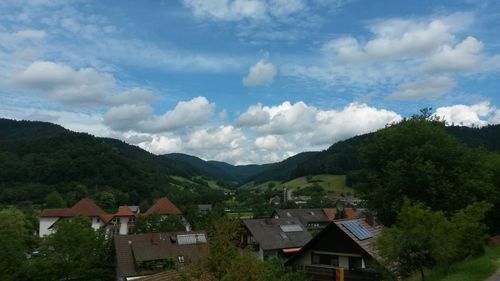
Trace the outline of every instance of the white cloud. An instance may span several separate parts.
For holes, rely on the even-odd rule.
[[[101,105],[107,105],[129,103],[148,101],[154,95],[149,91],[144,89],[136,88],[122,92],[118,92],[116,88],[116,81],[112,74],[99,72],[92,68],[84,68],[76,70],[65,64],[48,61],[35,61],[24,70],[11,78],[11,84],[20,88],[44,94],[58,101],[68,104]]]
[[[250,67],[248,75],[244,77],[242,81],[245,86],[250,87],[265,85],[268,85],[272,83],[277,73],[277,68],[271,63],[264,61],[266,60],[261,60],[251,67]]]
[[[46,32],[44,30],[26,29],[27,30],[22,30],[15,33],[15,34],[18,38],[25,39],[41,39],[45,37],[46,36]]]
[[[203,125],[209,121],[214,112],[215,104],[211,103],[204,97],[197,97],[187,101],[179,101],[173,110],[168,111],[161,115],[153,115],[154,110],[148,105],[134,105],[126,104],[110,108],[104,116],[104,123],[114,130],[121,131],[125,131],[132,130],[137,132],[156,133],[176,130],[185,127]]]
[[[451,125],[468,126],[484,126],[489,124],[487,118],[491,117],[492,123],[496,123],[495,120],[497,112],[495,112],[496,109],[488,102],[484,101],[473,105],[462,105],[462,104],[445,107],[441,107],[436,109],[434,116],[436,116],[447,122],[447,124]]]
[[[194,15],[199,17],[222,21],[238,21],[247,19],[259,21],[268,20],[273,18],[280,19],[285,19],[298,12],[303,11],[306,7],[304,1],[300,0],[243,0],[184,0],[184,5],[193,12]]]
[[[277,135],[269,135],[265,136],[257,137],[254,142],[257,148],[260,149],[266,150],[270,152],[274,151],[287,150],[289,150],[295,148],[282,137],[283,136]]]
[[[449,77],[443,76],[439,76],[435,77],[432,77],[422,80],[404,83],[398,86],[396,90],[392,94],[390,97],[393,99],[402,100],[411,100],[423,98],[428,97],[436,97],[447,93],[451,91],[455,86],[455,81]]]
[[[367,38],[348,35],[342,35],[334,37],[322,44],[316,57],[293,61],[280,66],[280,71],[283,76],[289,76],[300,79],[316,80],[333,88],[346,87],[374,91],[385,92],[400,85],[404,88],[417,85],[401,85],[410,81],[422,81],[431,76],[438,77],[447,76],[451,79],[457,79],[459,75],[464,75],[490,73],[498,70],[498,60],[496,56],[483,53],[483,43],[468,34],[470,26],[474,19],[473,14],[457,13],[448,16],[414,19],[404,19],[400,18],[383,20],[370,24],[367,28],[372,34]],[[442,89],[429,89],[428,95],[435,96],[447,89],[452,88],[449,80]],[[445,79],[441,79],[440,84],[444,84]],[[414,96],[407,92],[405,96]]]
[[[259,144],[262,148],[265,143],[269,143],[272,140],[277,140],[276,135],[284,136],[284,140],[292,143],[294,147],[315,146],[329,144],[339,140],[359,134],[370,132],[383,127],[386,125],[400,120],[401,116],[394,112],[382,109],[377,109],[364,104],[352,103],[345,107],[340,111],[332,110],[321,110],[301,102],[293,104],[286,102],[277,106],[255,106],[239,116],[253,116],[247,115],[249,111],[255,116],[256,109],[261,112],[265,112],[270,116],[266,123],[261,122],[255,123],[247,122],[245,126],[250,126],[254,132],[265,137],[259,140]]]
[[[473,37],[468,36],[465,40],[453,47],[445,44],[438,52],[434,54],[422,65],[422,69],[426,71],[472,71],[478,69],[481,64],[480,52],[483,46],[483,44]]]
[[[235,123],[238,126],[255,126],[262,125],[268,122],[270,118],[270,115],[268,111],[263,110],[263,106],[259,103],[260,104],[250,106],[247,110],[247,111],[238,116],[238,117]]]

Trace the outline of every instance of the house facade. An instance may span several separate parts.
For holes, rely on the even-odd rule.
[[[311,240],[287,261],[285,265],[303,269],[307,276],[312,280],[335,280],[342,273],[345,281],[364,280],[377,280],[377,276],[372,269],[372,266],[378,257],[371,243],[379,236],[382,227],[379,225],[370,224],[364,219],[347,219],[343,220],[337,220],[331,223]]]

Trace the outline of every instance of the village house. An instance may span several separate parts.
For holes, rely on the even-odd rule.
[[[120,206],[115,214],[108,214],[101,209],[92,199],[84,198],[70,208],[52,208],[42,210],[40,214],[39,232],[39,236],[42,237],[52,234],[55,229],[54,227],[57,222],[64,219],[70,219],[77,216],[85,216],[90,218],[91,222],[91,227],[95,230],[104,228],[108,236],[127,235],[135,226],[135,220],[140,214],[139,206]],[[186,228],[186,230],[190,230],[189,223],[182,217],[182,213],[168,198],[164,197],[156,201],[156,203],[144,213],[144,216],[155,214],[162,216],[171,215],[175,215],[180,216],[181,220]]]
[[[336,220],[331,223],[304,246],[287,261],[285,265],[303,269],[306,274],[313,281],[318,280],[336,280],[342,274],[345,281],[364,280],[377,280],[377,277],[371,267],[377,258],[377,254],[374,250],[372,243],[380,234],[382,226],[376,224],[373,219],[346,219],[342,220]]]
[[[116,281],[122,281],[137,280],[160,272],[169,271],[197,264],[203,258],[207,256],[208,252],[207,238],[205,232],[175,232],[173,233],[151,233],[124,235],[115,237],[114,242],[116,258]]]
[[[332,221],[339,218],[340,212],[337,208],[308,208],[300,209],[277,209],[273,212],[272,217],[275,218],[297,218],[309,231],[320,230],[324,228]],[[358,212],[352,208],[343,208],[343,214],[345,218],[352,219],[358,218],[359,216]]]
[[[283,257],[287,257],[296,252],[309,241],[312,237],[305,227],[300,222],[297,218],[290,217],[292,218],[266,219],[257,219],[243,220],[245,230],[241,237],[241,244],[243,247],[252,246],[261,260],[266,260],[271,257],[275,257],[279,256]]]
[[[60,220],[67,219],[78,216],[85,216],[90,218],[91,222],[91,227],[96,230],[102,228],[106,228],[108,234],[113,235],[122,235],[127,234],[134,225],[138,210],[137,208],[131,209],[127,206],[120,206],[116,214],[106,214],[93,200],[86,198],[82,199],[70,208],[55,208],[42,210],[40,214],[39,233],[40,238],[53,233],[55,224]]]

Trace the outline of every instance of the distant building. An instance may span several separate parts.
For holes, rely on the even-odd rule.
[[[123,281],[134,280],[157,273],[193,265],[197,263],[208,254],[208,247],[206,234],[203,232],[176,232],[174,233],[153,233],[126,235],[115,237],[114,241],[116,258],[116,277],[117,281]]]
[[[42,237],[52,234],[54,231],[54,227],[57,222],[64,219],[69,219],[78,216],[85,216],[90,218],[92,228],[96,230],[104,227],[110,235],[122,235],[127,234],[134,225],[136,214],[126,206],[120,206],[116,214],[106,214],[93,200],[86,198],[82,199],[70,208],[59,208],[45,209],[41,211],[40,215],[39,232],[39,236]]]
[[[181,211],[167,198],[163,197],[156,201],[154,205],[143,214],[141,214],[138,206],[120,206],[115,214],[108,214],[101,209],[93,200],[86,198],[82,199],[70,208],[54,208],[42,210],[40,214],[39,232],[39,236],[42,237],[52,234],[55,229],[55,225],[58,221],[78,216],[85,216],[90,218],[92,228],[96,230],[104,228],[108,236],[127,235],[135,226],[136,218],[140,215],[145,216],[155,214],[162,216],[173,215],[179,216],[187,231],[191,229],[189,224],[184,218]]]
[[[276,196],[278,195],[271,197],[269,200],[269,204],[273,205],[277,205],[281,204],[281,200],[280,196]]]
[[[305,227],[300,222],[297,218],[292,218],[266,219],[260,219],[242,220],[246,231],[242,235],[241,240],[242,246],[253,246],[258,255],[261,260],[266,260],[271,257],[279,256],[283,257],[287,257],[296,252],[309,241],[312,237]]]
[[[341,213],[337,208],[296,208],[294,209],[277,209],[273,212],[272,217],[275,218],[297,218],[309,231],[315,230],[319,230],[324,228],[332,221],[336,219],[354,219],[359,218],[359,214],[356,209],[350,208],[344,208]]]
[[[212,205],[210,204],[199,204],[198,207],[198,211],[199,209],[200,213],[205,215],[211,212],[212,210]]]
[[[374,249],[372,244],[381,232],[382,226],[374,224],[374,220],[371,220],[372,225],[365,219],[349,219],[344,220],[336,220],[331,223],[304,246],[286,262],[286,265],[303,269],[307,276],[312,280],[335,280],[342,273],[345,281],[364,280],[378,280],[373,270],[370,269],[374,262],[378,257]]]
[[[153,215],[153,214],[163,216],[168,216],[172,215],[177,216],[179,217],[186,230],[186,231],[190,231],[191,227],[188,221],[182,216],[182,212],[166,197],[163,197],[159,199],[144,213],[144,216]]]

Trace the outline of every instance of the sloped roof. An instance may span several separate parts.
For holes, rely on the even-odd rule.
[[[355,219],[357,218],[357,214],[355,209],[351,208],[346,208],[344,209],[345,213],[346,219]]]
[[[262,249],[266,250],[292,248],[301,247],[307,243],[312,237],[305,227],[303,226],[298,218],[290,217],[289,218],[269,219],[261,219],[243,220],[243,222]],[[300,226],[300,231],[283,232],[283,226],[287,226],[299,229],[295,226]]]
[[[371,225],[367,223],[365,219],[347,219],[343,220],[337,220],[332,222],[345,233],[364,250],[373,257],[377,259],[377,255],[371,243],[381,234],[382,226],[380,225],[371,226]],[[373,236],[370,238],[362,240],[359,239],[343,225],[348,222],[356,222],[369,231],[370,231]]]
[[[87,198],[83,198],[85,199],[82,199],[74,205],[71,209],[71,213],[75,216],[80,215],[93,216],[97,216],[101,215],[106,214],[93,200]]]
[[[156,201],[154,205],[149,208],[145,213],[145,215],[155,214],[164,215],[181,215],[182,213],[168,198],[164,197],[162,197]]]
[[[336,215],[336,208],[323,208],[323,210],[329,221],[333,221],[335,219]]]
[[[284,264],[289,266],[293,261],[299,257],[320,239],[329,239],[324,236],[331,231],[329,230],[334,227],[340,229],[344,233],[362,249],[368,254],[377,260],[379,257],[374,248],[372,244],[381,233],[383,226],[379,225],[372,226],[367,223],[364,219],[344,219],[340,220],[336,220],[332,222],[324,229],[313,238],[305,245]],[[359,239],[346,228],[343,224],[348,222],[356,222],[369,231],[370,231],[373,236],[370,238],[362,240]]]
[[[114,215],[104,214],[102,215],[99,216],[99,217],[105,224],[112,220],[114,217]]]
[[[298,218],[303,225],[306,226],[310,223],[327,223],[330,221],[321,208],[315,208],[301,209],[298,208],[294,209],[279,209],[275,210],[279,217],[280,218],[292,218],[290,217]]]
[[[40,217],[72,217],[71,210],[70,208],[50,208],[48,209],[43,209],[40,214]]]
[[[83,198],[72,207],[70,208],[61,208],[45,209],[40,213],[40,217],[72,217],[80,215],[95,217],[106,214],[93,200],[87,198]]]
[[[189,234],[204,234],[204,232],[178,232],[176,233],[148,233],[116,236],[114,239],[117,269],[117,273],[120,277],[124,276],[128,277],[152,274],[156,271],[146,270],[137,271],[136,262],[141,261],[170,258],[174,258],[177,262],[177,256],[184,255],[185,265],[193,264],[199,261],[200,259],[208,254],[208,243],[201,243],[180,245],[170,238],[178,235]]]
[[[115,216],[123,216],[127,217],[131,216],[135,216],[135,214],[129,207],[125,205],[126,206],[120,206],[118,209],[117,214],[116,212]]]

